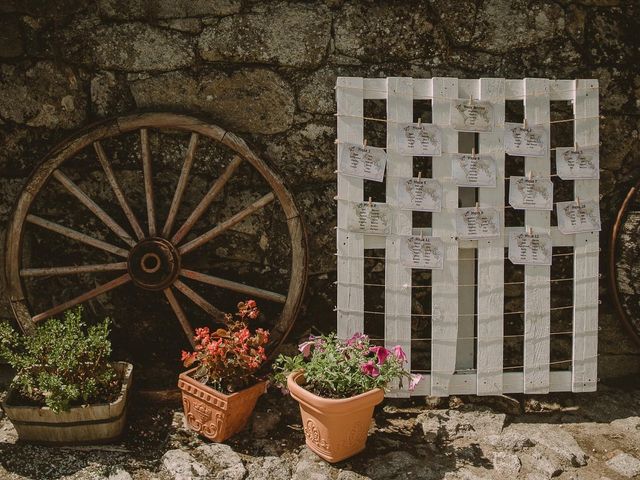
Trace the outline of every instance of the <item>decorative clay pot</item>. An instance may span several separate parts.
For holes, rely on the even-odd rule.
[[[215,442],[221,442],[229,438],[244,428],[250,418],[259,397],[265,392],[266,382],[262,381],[250,387],[235,393],[227,395],[220,392],[195,380],[191,375],[197,368],[180,373],[178,385],[182,392],[182,398],[184,411],[189,427],[198,433]]]
[[[379,404],[384,399],[384,391],[380,389],[374,389],[359,395],[344,399],[329,399],[318,396],[303,388],[304,380],[304,373],[300,371],[291,373],[287,380],[287,386],[293,398],[299,402],[302,420],[307,446],[326,461],[333,463],[346,459],[364,450],[375,405]]]
[[[94,404],[72,407],[69,411],[54,412],[49,407],[28,406],[16,404],[16,392],[12,389],[1,406],[13,424],[20,440],[40,444],[59,445],[95,443],[105,443],[116,440],[122,433],[126,423],[126,409],[128,402],[128,395],[132,380],[133,365],[125,362],[114,362],[114,367],[122,379],[121,392],[117,399],[110,403]]]

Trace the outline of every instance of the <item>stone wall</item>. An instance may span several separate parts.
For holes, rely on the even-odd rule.
[[[76,129],[101,118],[133,112],[163,110],[195,114],[240,134],[280,172],[304,214],[312,253],[309,287],[298,332],[313,324],[325,332],[335,328],[335,260],[334,255],[335,196],[334,155],[335,123],[334,82],[337,75],[372,77],[403,76],[506,77],[599,78],[601,110],[606,117],[601,125],[603,260],[608,246],[606,240],[618,203],[636,176],[639,158],[640,78],[636,68],[640,60],[639,7],[623,0],[598,0],[537,2],[515,0],[366,1],[320,0],[293,3],[249,0],[0,0],[0,228],[5,229],[11,206],[29,173],[47,150]],[[629,341],[613,313],[604,279],[601,290],[600,376],[606,377],[640,372],[639,349]],[[163,162],[160,173],[176,179],[180,168],[178,155]],[[0,301],[0,316],[11,317],[6,301]],[[110,295],[100,305],[109,312]],[[201,181],[210,181],[204,172]]]

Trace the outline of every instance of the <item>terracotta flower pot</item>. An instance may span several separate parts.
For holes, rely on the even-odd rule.
[[[17,404],[15,391],[11,390],[2,405],[4,411],[13,424],[20,440],[39,444],[58,445],[96,443],[105,443],[116,440],[122,433],[126,423],[126,415],[129,392],[132,381],[133,366],[125,362],[114,362],[114,367],[122,379],[121,391],[117,399],[110,403],[94,404],[72,407],[69,411],[54,412],[48,407],[29,406]]]
[[[302,420],[307,446],[326,461],[333,463],[346,459],[364,450],[375,405],[379,404],[384,399],[384,391],[380,389],[374,389],[359,395],[344,399],[329,399],[318,396],[303,388],[304,380],[304,373],[300,371],[291,373],[287,380],[287,385],[292,397],[299,402]]]
[[[194,368],[180,374],[178,386],[182,391],[182,398],[184,411],[189,427],[198,433],[215,442],[221,442],[229,438],[244,428],[250,418],[259,397],[265,392],[266,382],[262,381],[250,387],[235,393],[227,395],[220,392],[195,380],[191,375],[197,369]]]

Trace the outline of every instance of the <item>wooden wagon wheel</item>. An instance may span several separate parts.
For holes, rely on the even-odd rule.
[[[254,298],[282,304],[281,314],[273,327],[269,347],[271,351],[284,339],[292,326],[302,301],[307,275],[307,247],[302,221],[292,197],[279,178],[239,137],[218,127],[192,117],[167,113],[150,113],[112,119],[92,126],[60,145],[47,155],[32,174],[15,204],[6,239],[5,271],[11,306],[21,328],[27,333],[33,330],[38,322],[130,282],[141,289],[158,292],[166,297],[189,341],[193,343],[193,329],[175,293],[176,289],[213,318],[220,318],[222,312],[190,287],[185,280],[229,290]],[[289,290],[286,295],[199,272],[197,266],[186,268],[185,255],[201,247],[274,201],[278,201],[286,220],[291,249]],[[30,224],[111,254],[118,261],[96,264],[47,267],[24,267],[23,262],[23,243],[26,224]],[[153,158],[148,137],[154,130],[190,133],[190,140],[167,217],[162,224],[157,217],[152,176]],[[121,246],[30,213],[30,207],[49,179],[54,179],[113,232]],[[218,223],[194,238],[188,239],[189,233],[245,161],[265,180],[271,191],[225,220]],[[146,204],[146,222],[139,221],[116,177],[108,154],[102,144],[103,140],[139,132],[140,151]],[[176,220],[198,147],[198,142],[204,136],[231,149],[233,158],[187,218],[180,226]],[[39,312],[31,312],[23,280],[28,277],[44,277],[93,273],[118,271],[118,276],[82,294]],[[131,232],[123,227],[59,168],[66,162],[70,162],[85,149],[92,150],[129,225]]]
[[[639,296],[640,289],[636,287],[638,278],[637,255],[640,247],[637,234],[640,229],[640,181],[638,181],[628,192],[618,211],[614,225],[611,231],[609,257],[609,287],[612,294],[614,305],[619,317],[633,340],[640,346],[640,316],[638,312]]]

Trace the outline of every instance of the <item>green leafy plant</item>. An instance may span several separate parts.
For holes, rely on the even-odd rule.
[[[258,327],[252,335],[247,324],[248,321],[257,319],[260,313],[255,300],[248,300],[238,304],[237,320],[230,313],[225,316],[225,328],[219,328],[213,332],[207,327],[196,329],[195,344],[195,351],[191,352],[183,351],[181,358],[185,367],[190,367],[194,364],[198,365],[192,377],[202,383],[210,385],[218,391],[229,393],[237,391],[249,386],[256,381],[254,374],[266,359],[264,346],[268,342],[269,332]]]
[[[300,354],[293,356],[280,355],[274,362],[271,380],[277,386],[286,389],[287,378],[290,373],[297,370],[303,370],[307,390],[326,398],[347,398],[377,388],[387,389],[392,381],[408,381],[410,390],[420,381],[421,376],[411,374],[404,368],[407,358],[401,347],[397,346],[390,350],[384,347],[371,345],[368,336],[358,333],[346,341],[339,340],[335,334],[324,336],[311,336],[309,340],[299,345]]]
[[[82,318],[82,307],[64,312],[64,320],[52,318],[39,325],[31,335],[20,335],[7,323],[0,323],[0,357],[9,363],[17,372],[12,385],[24,402],[36,405],[45,405],[56,412],[68,410],[73,405],[108,402],[116,399],[120,389],[120,379],[109,359],[111,345],[108,338],[110,322],[108,318],[96,325],[87,327]]]

